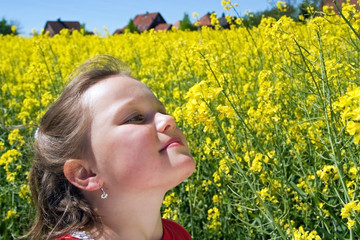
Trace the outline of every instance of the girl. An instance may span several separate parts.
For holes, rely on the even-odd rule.
[[[106,240],[125,239],[191,239],[190,235],[183,227],[172,221],[161,219],[160,210],[165,193],[191,175],[196,167],[183,133],[176,127],[174,118],[166,114],[164,105],[159,101],[145,84],[129,76],[124,69],[123,64],[117,59],[107,55],[101,55],[87,61],[70,76],[69,83],[58,100],[52,104],[43,117],[36,135],[34,162],[30,174],[30,187],[38,212],[37,218],[29,234],[34,239],[102,239]]]

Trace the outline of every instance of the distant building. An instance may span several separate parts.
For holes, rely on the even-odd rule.
[[[208,13],[206,14],[198,20],[198,26],[201,27],[205,26],[213,28],[215,27],[211,24],[211,13]],[[226,29],[230,28],[230,24],[227,21],[225,17],[225,16],[218,18],[220,26],[225,29]]]
[[[125,33],[124,32],[127,26],[124,27],[119,29],[116,29],[114,33],[113,34],[113,35]]]
[[[321,0],[320,4],[320,8],[319,8],[321,12],[323,10],[323,6],[332,6],[335,12],[336,13],[338,14],[339,13],[336,7],[334,2],[332,1],[334,0]],[[356,5],[356,7],[359,11],[359,5],[357,0],[350,0],[350,4],[352,4]],[[341,10],[341,8],[342,4],[348,0],[337,0],[337,2]]]
[[[77,21],[63,21],[60,19],[56,20],[58,21],[47,21],[45,25],[44,30],[45,32],[49,32],[49,36],[53,36],[57,34],[63,29],[65,28],[71,30],[80,30],[81,28],[81,26],[79,22]]]
[[[180,25],[181,21],[179,20],[177,21],[173,24],[173,26],[174,28],[179,29],[180,29]]]
[[[219,23],[222,28],[224,29],[228,29],[230,28],[230,24],[227,20],[226,17],[219,17],[221,18],[217,18],[219,19]]]
[[[208,13],[206,14],[198,20],[198,26],[203,27],[203,26],[214,27],[211,24],[211,17],[210,19],[211,13]]]
[[[170,30],[172,26],[172,24],[164,23],[160,23],[162,24],[158,24],[154,29],[156,31],[162,30],[165,31]]]
[[[133,21],[134,24],[140,33],[154,28],[160,24],[166,24],[166,22],[159,12],[155,12],[153,13],[148,13],[136,15]],[[114,34],[118,34],[123,32],[125,30],[126,26],[125,27],[121,29],[117,29],[114,33]],[[162,27],[165,27],[165,25],[162,25]]]

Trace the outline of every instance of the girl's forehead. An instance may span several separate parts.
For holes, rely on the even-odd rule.
[[[92,108],[96,108],[99,110],[107,108],[114,103],[126,104],[132,102],[136,101],[149,100],[151,99],[160,102],[146,84],[143,83],[131,77],[127,76],[120,75],[116,75],[103,80],[99,82],[92,86],[85,92],[83,97],[84,103]]]
[[[90,87],[84,94],[85,95],[93,97],[91,98],[106,97],[106,96],[111,97],[112,95],[121,96],[129,96],[142,95],[153,94],[151,90],[149,89],[147,85],[129,76],[121,75],[115,75],[102,80]]]

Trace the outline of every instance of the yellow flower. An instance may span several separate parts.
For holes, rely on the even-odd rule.
[[[17,172],[12,172],[6,171],[6,180],[12,182],[16,181],[15,180],[15,178],[17,174]]]
[[[12,24],[11,29],[12,33],[15,33],[17,29],[17,26],[13,25]]]
[[[205,191],[206,193],[209,189],[208,186],[211,185],[212,181],[211,183],[211,180],[203,180],[202,185],[202,187]]]
[[[211,25],[212,25],[216,28],[214,29],[219,29],[221,27],[220,24],[219,20],[215,12],[210,15]]]
[[[278,1],[277,3],[277,7],[281,12],[285,12],[287,9],[287,5],[285,1]]]
[[[338,172],[336,166],[330,165],[325,165],[322,170],[318,170],[316,173],[318,177],[324,181],[326,184],[329,180],[329,179],[333,180],[337,180],[339,177]]]
[[[351,216],[352,212],[360,212],[360,207],[359,200],[355,200],[357,201],[351,201],[344,206],[341,210],[341,214],[342,218],[347,218]]]
[[[210,222],[208,226],[210,228],[208,229],[218,230],[221,226],[221,222],[219,220],[220,216],[220,212],[218,208],[216,207],[214,207],[208,210],[208,214],[207,218]]]
[[[349,229],[351,229],[356,223],[356,221],[350,218],[348,218],[347,223],[348,230]]]
[[[214,196],[213,194],[212,200],[214,204],[222,203],[221,202],[221,198],[222,200],[221,196],[220,196],[216,194]]]
[[[358,144],[360,140],[360,87],[358,87],[348,91],[345,95],[339,98],[339,101],[335,102],[334,106],[337,111],[340,111],[343,122],[346,124],[346,129],[349,134],[354,136],[354,144]]]
[[[23,184],[20,188],[19,193],[19,197],[23,199],[26,199],[29,203],[31,202],[30,191],[29,186],[27,184]]]
[[[323,7],[323,11],[325,14],[330,15],[334,14],[334,10],[333,6],[325,5]]]
[[[179,199],[175,196],[175,193],[171,193],[171,194],[166,195],[163,201],[163,204],[167,207],[168,207],[173,203],[181,203],[181,200],[177,200]]]
[[[163,216],[162,214],[162,218],[169,219],[171,216],[171,211],[172,213],[171,208],[166,208],[164,211]]]
[[[231,2],[231,0],[222,0],[221,3],[224,8],[224,9],[229,10],[233,8],[234,6]]]
[[[199,14],[197,12],[193,12],[192,15],[193,18],[197,20],[199,18]]]
[[[18,148],[24,145],[25,144],[24,137],[20,135],[19,129],[15,129],[11,131],[8,136],[9,143],[12,145],[16,143]]]
[[[299,228],[294,231],[292,240],[321,240],[321,237],[317,235],[317,232],[315,231],[305,231],[303,227],[301,225]]]
[[[315,13],[315,10],[313,6],[308,6],[310,7],[306,7],[308,8],[306,9],[308,13],[313,14]]]
[[[360,139],[360,122],[349,121],[347,124],[347,131],[350,135],[354,135],[354,143],[357,144],[359,143]]]
[[[250,170],[254,172],[260,172],[262,169],[262,156],[263,158],[262,154],[258,153],[256,153],[255,157],[252,162],[251,165]]]
[[[4,219],[5,220],[7,220],[14,216],[16,217],[15,213],[16,214],[17,213],[16,210],[12,209],[10,210],[8,210],[7,214]]]
[[[0,160],[0,165],[7,165],[13,162],[14,161],[16,161],[18,157],[22,156],[22,155],[18,150],[14,149],[11,149],[5,152],[5,153],[1,155]]]

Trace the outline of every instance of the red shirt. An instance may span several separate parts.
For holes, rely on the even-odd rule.
[[[192,240],[191,236],[190,235],[184,227],[183,227],[179,224],[173,221],[166,219],[162,219],[163,231],[163,235],[162,240]],[[80,240],[80,239],[70,236],[72,235],[67,234],[54,240]]]
[[[191,236],[190,235],[184,227],[183,227],[179,224],[173,221],[165,219],[162,219],[163,231],[163,235],[162,240],[192,240]]]

